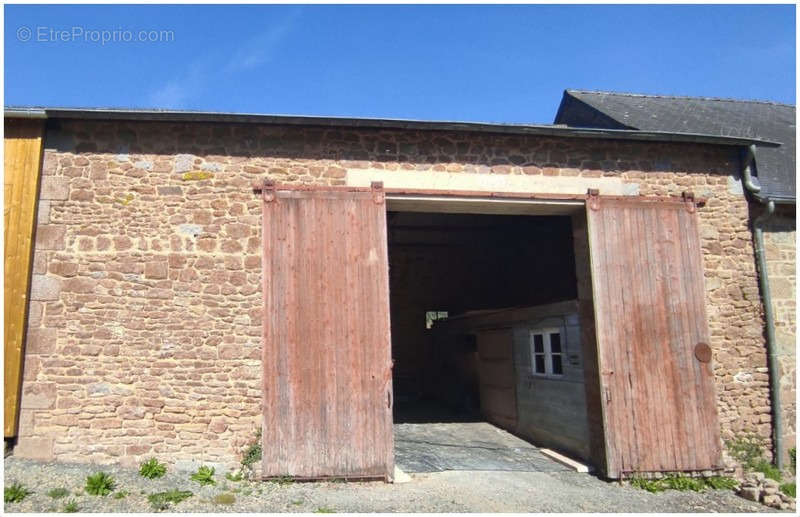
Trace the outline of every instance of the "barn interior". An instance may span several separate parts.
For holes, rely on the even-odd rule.
[[[439,212],[387,211],[396,457],[398,464],[418,468],[425,463],[452,464],[455,442],[463,444],[496,435],[497,426],[533,443],[571,452],[574,457],[587,457],[583,376],[579,363],[580,334],[577,319],[577,287],[571,216],[567,215],[511,215]],[[564,349],[563,376],[544,379],[531,375],[528,335],[533,321],[555,321],[573,347],[569,356]],[[501,378],[488,381],[497,386],[487,386],[487,336],[491,346],[508,350],[505,363],[489,358],[491,369]],[[489,321],[485,316],[507,330],[496,332],[473,331],[469,324]],[[511,406],[522,413],[511,420],[495,408]],[[482,447],[460,448],[458,453],[467,458]],[[432,452],[438,442],[446,458]],[[421,442],[427,444],[424,458],[418,454]],[[508,464],[498,464],[495,468],[508,468]]]
[[[471,312],[540,305],[576,298],[575,264],[570,217],[409,212],[389,212],[387,216],[392,334],[392,353],[394,364],[395,422],[441,422],[480,419],[480,405],[474,359],[476,348],[474,337],[465,334],[459,357],[442,357],[434,343],[434,328],[438,319],[456,316]],[[451,391],[461,392],[461,397],[453,397]]]

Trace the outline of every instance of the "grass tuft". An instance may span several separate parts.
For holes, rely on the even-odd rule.
[[[18,503],[23,501],[26,497],[33,492],[28,489],[19,483],[15,483],[7,487],[4,487],[4,503]]]
[[[796,482],[789,483],[785,483],[780,486],[780,491],[785,494],[793,498],[796,498]]]
[[[184,491],[173,489],[165,492],[155,493],[148,495],[148,500],[153,508],[157,511],[162,511],[168,509],[171,504],[177,504],[193,495],[192,491]]]
[[[140,465],[139,474],[148,479],[154,479],[163,477],[166,473],[166,465],[160,463],[155,457],[151,457]]]
[[[104,472],[97,472],[97,473],[87,476],[85,490],[88,494],[98,496],[105,496],[111,493],[115,487],[115,482],[113,478]]]
[[[62,498],[66,496],[70,493],[68,489],[61,487],[55,488],[47,492],[48,496],[54,499],[58,499]]]
[[[739,485],[736,480],[729,477],[719,476],[715,476],[707,478],[694,478],[683,475],[669,475],[662,479],[654,480],[635,477],[630,480],[631,486],[653,493],[661,492],[668,489],[682,491],[692,491],[699,492],[709,488],[712,489],[734,489]]]
[[[631,487],[632,486],[639,489],[645,490],[651,493],[655,493],[660,492],[666,490],[661,480],[654,480],[637,477],[635,477],[630,480]]]
[[[677,475],[672,476],[668,476],[663,480],[666,487],[670,489],[682,491],[691,490],[691,491],[700,492],[705,488],[705,482],[700,478],[692,478],[687,476]]]
[[[225,474],[225,478],[230,481],[234,482],[238,482],[243,480],[244,479],[244,475],[242,471],[237,471],[234,475],[232,472],[228,472]]]
[[[190,476],[190,479],[204,486],[207,485],[216,485],[216,482],[213,477],[215,472],[215,468],[202,465],[204,466],[199,467],[198,471],[194,473]]]
[[[79,507],[77,503],[78,502],[73,499],[71,499],[64,505],[63,509],[63,513],[76,513],[79,511]]]
[[[738,488],[738,482],[734,479],[729,477],[721,476],[714,476],[706,479],[705,480],[706,485],[711,488],[717,490],[721,490],[725,489],[732,490]]]

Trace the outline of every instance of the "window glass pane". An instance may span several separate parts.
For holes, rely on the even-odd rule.
[[[553,355],[552,358],[552,367],[553,371],[552,373],[556,375],[560,375],[563,374],[561,355]]]
[[[544,374],[545,372],[545,359],[543,355],[536,355],[535,358],[535,372]]]
[[[550,333],[550,347],[552,353],[561,353],[561,344],[560,337],[561,339],[560,333]]]
[[[543,335],[539,334],[535,334],[533,337],[534,343],[534,349],[535,353],[542,353],[544,352],[543,341]]]
[[[449,316],[447,311],[426,311],[425,315],[426,319],[425,328],[428,329],[432,328],[436,320],[445,319]]]

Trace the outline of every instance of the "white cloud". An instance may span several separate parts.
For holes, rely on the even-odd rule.
[[[275,51],[286,36],[293,28],[301,13],[301,9],[294,9],[285,17],[277,23],[267,28],[249,40],[235,52],[226,66],[224,71],[231,72],[253,69],[271,60]]]
[[[235,74],[255,69],[272,59],[276,50],[284,39],[293,29],[301,13],[301,9],[294,9],[283,18],[265,29],[239,47],[232,55],[226,58],[217,53],[205,56],[194,61],[180,72],[147,94],[148,107],[171,109],[184,109],[192,107],[192,101],[198,98],[208,86],[210,81],[222,71],[226,79]]]

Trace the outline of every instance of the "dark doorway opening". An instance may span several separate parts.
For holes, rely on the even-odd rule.
[[[468,333],[455,337],[457,341],[444,348],[436,342],[436,329],[449,319],[498,310],[547,304],[576,298],[575,261],[570,216],[490,215],[390,211],[387,215],[393,360],[394,423],[477,422],[487,420],[481,410],[476,335]]]

